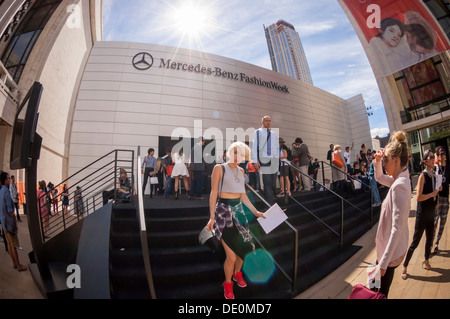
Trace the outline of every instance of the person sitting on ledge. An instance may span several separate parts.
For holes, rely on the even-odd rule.
[[[106,205],[110,199],[114,199],[114,190],[116,193],[116,200],[122,201],[130,201],[131,197],[135,194],[135,189],[131,182],[130,178],[128,178],[127,173],[125,169],[121,168],[120,171],[120,176],[117,181],[115,190],[114,189],[107,191],[103,191],[102,195],[103,199],[103,204]]]

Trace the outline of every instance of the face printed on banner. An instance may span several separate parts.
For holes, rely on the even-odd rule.
[[[387,28],[383,34],[383,37],[386,42],[392,47],[397,47],[399,44],[403,35],[403,33],[400,28],[400,27],[396,25],[392,25]]]
[[[348,15],[353,17],[369,45],[369,59],[382,76],[387,76],[421,62],[450,49],[446,36],[442,32],[440,27],[421,0],[367,0],[363,1],[347,0],[338,0]]]

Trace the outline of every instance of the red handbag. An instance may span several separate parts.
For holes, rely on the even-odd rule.
[[[171,176],[172,174],[172,170],[173,172],[174,165],[169,165],[167,166],[166,167],[166,172],[168,176]]]
[[[341,168],[345,165],[344,164],[341,157],[340,157],[338,153],[334,152],[333,151],[332,158],[332,163],[338,167]]]
[[[370,290],[370,289],[365,286],[361,284],[356,284],[358,285],[355,285],[351,294],[348,299],[386,299],[385,295],[382,293]]]

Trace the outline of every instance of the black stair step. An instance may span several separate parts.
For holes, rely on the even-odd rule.
[[[186,267],[174,267],[170,269],[153,269],[156,274],[154,278],[158,298],[182,298],[197,299],[201,298],[216,299],[223,299],[223,290],[222,283],[224,279],[223,264],[219,263],[216,256],[211,255],[212,260],[208,263],[205,258],[204,263]],[[248,281],[248,287],[244,289],[239,288],[235,285],[235,293],[236,297],[252,299],[253,298],[272,298],[289,298],[289,286],[286,280],[277,269],[268,284],[263,285],[253,284]],[[266,293],[261,291],[262,288],[266,289]]]
[[[114,206],[111,223],[110,244],[110,276],[111,298],[116,299],[138,299],[142,298],[146,299],[150,298],[150,292],[148,286],[148,282],[145,270],[141,245],[139,223],[135,208],[130,205]]]
[[[167,267],[167,265],[174,265],[178,268],[182,265],[186,265],[207,259],[211,252],[207,247],[202,246],[198,245],[199,246],[181,248],[167,249],[151,249],[149,254],[153,257],[151,261],[153,267]]]
[[[161,248],[159,249],[181,248],[198,245],[199,243],[198,237],[201,229],[197,230],[190,230],[174,232],[170,231],[164,232],[150,232],[148,235],[148,240],[149,248]]]
[[[142,251],[140,247],[134,247],[136,248],[122,250],[120,249],[116,249],[110,250],[110,261],[113,265],[113,267],[133,267],[140,268],[143,263]]]
[[[224,255],[215,254],[198,243],[198,235],[208,221],[210,204],[206,201],[180,201],[174,202],[162,201],[145,210],[151,264],[157,298],[223,298],[223,263]],[[370,198],[367,193],[358,192],[346,199],[358,208],[345,202],[344,229],[345,246],[341,250],[339,238],[323,225],[313,216],[289,198],[278,198],[277,202],[285,209],[290,223],[298,229],[299,238],[298,247],[298,289],[306,289],[336,268],[357,250],[351,243],[369,229]],[[136,270],[142,263],[138,223],[135,212],[129,211],[115,214],[116,220],[112,226],[111,249],[111,278],[116,281],[115,296],[125,295],[131,277],[145,279],[143,268]],[[292,274],[293,266],[294,232],[286,225],[281,225],[268,236],[254,219],[250,226],[252,232],[288,275]],[[341,201],[328,192],[293,193],[294,198],[327,223],[333,229],[339,233],[341,216],[340,215]],[[290,284],[278,268],[269,282],[265,285],[251,284],[246,289],[238,289],[235,284],[235,295],[239,298],[290,298]],[[268,207],[250,192],[249,197],[257,208],[265,212]],[[357,208],[365,212],[366,216],[360,213]],[[377,218],[376,209],[373,218]]]
[[[122,220],[113,221],[111,224],[111,230],[113,233],[118,232],[139,232],[139,225],[136,220],[130,219],[120,219]]]
[[[160,209],[152,208],[145,208],[145,216],[152,218],[180,218],[189,216],[190,217],[209,217],[209,203],[205,202],[204,206],[194,207],[195,208],[189,207],[183,207],[175,209],[170,209],[158,208]]]
[[[328,260],[318,262],[305,268],[299,267],[299,278],[297,284],[298,292],[300,293],[306,290],[324,278],[325,275],[329,274],[335,270],[358,251],[362,247],[354,246],[348,246],[344,249],[339,251],[339,253],[334,255],[330,255]]]
[[[204,216],[200,216],[192,217],[188,216],[182,217],[149,218],[146,218],[146,225],[149,230],[157,232],[164,232],[185,231],[191,229],[198,229],[199,233],[206,225],[208,223],[209,217],[208,215]]]
[[[137,247],[141,245],[141,241],[140,234],[135,232],[120,232],[114,231],[116,232],[111,232],[110,239],[110,244],[112,248],[119,248],[117,249],[124,248],[130,248]]]

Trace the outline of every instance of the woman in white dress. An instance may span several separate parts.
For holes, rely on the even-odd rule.
[[[178,186],[180,177],[183,179],[187,195],[189,192],[189,181],[188,183],[189,172],[186,165],[186,159],[184,154],[183,153],[183,149],[179,149],[181,150],[177,153],[173,153],[173,161],[175,164],[172,173],[171,177],[174,178],[175,199],[179,198],[178,190]]]

